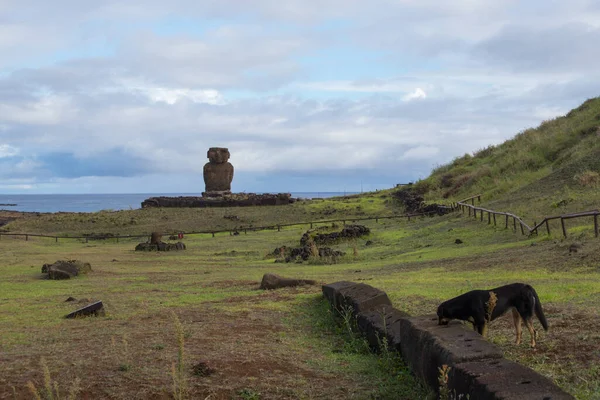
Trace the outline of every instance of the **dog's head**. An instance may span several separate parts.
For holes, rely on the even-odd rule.
[[[439,325],[448,325],[451,319],[449,315],[449,314],[444,306],[444,304],[441,304],[438,308],[437,310],[438,322]]]

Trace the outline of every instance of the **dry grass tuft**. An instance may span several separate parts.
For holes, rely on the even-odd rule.
[[[598,172],[587,170],[574,176],[574,178],[580,186],[589,187],[597,187],[600,183],[600,175]]]

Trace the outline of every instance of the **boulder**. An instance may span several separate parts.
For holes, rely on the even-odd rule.
[[[316,233],[315,235],[311,235],[311,231],[305,232],[300,241],[301,245],[306,245],[311,239],[317,244],[327,244],[334,243],[341,240],[356,238],[370,234],[370,230],[368,227],[361,225],[348,225],[339,232],[323,233]]]
[[[304,285],[313,285],[317,282],[313,280],[300,279],[296,279],[284,278],[275,274],[267,273],[264,274],[261,282],[260,289],[266,290],[270,290],[275,289],[286,287],[292,287]]]
[[[78,260],[59,260],[52,264],[44,264],[42,267],[42,273],[48,273],[48,279],[57,280],[69,279],[76,276],[80,274],[85,274],[92,271],[90,263],[83,262]]]

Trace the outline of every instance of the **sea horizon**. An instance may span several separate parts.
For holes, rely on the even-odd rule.
[[[47,213],[58,212],[90,212],[127,210],[140,209],[142,201],[151,197],[165,196],[169,197],[190,196],[201,196],[201,193],[116,193],[112,194],[104,193],[96,194],[0,194],[0,211],[33,212]],[[290,192],[293,198],[302,198],[306,199],[317,198],[326,198],[357,194],[361,192]],[[261,194],[261,192],[240,192],[244,193],[254,193]]]

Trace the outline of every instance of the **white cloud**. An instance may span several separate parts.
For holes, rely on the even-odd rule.
[[[409,93],[403,97],[404,102],[405,101],[409,101],[417,99],[424,99],[427,97],[427,93],[422,89],[420,88],[416,88],[413,92]]]
[[[79,181],[51,176],[46,160],[70,155],[84,171],[86,161],[102,151],[115,156],[112,160],[141,173],[192,174],[200,179],[208,146],[230,146],[236,173],[299,176],[303,174],[349,173],[355,179],[358,171],[371,171],[375,177],[397,171],[425,174],[431,166],[504,139],[581,103],[585,98],[600,94],[599,54],[596,50],[600,9],[588,0],[557,3],[473,0],[447,4],[432,0],[377,0],[370,5],[358,0],[322,0],[317,7],[303,0],[242,2],[235,0],[210,1],[172,0],[82,2],[70,0],[20,2],[0,0],[0,140],[0,158],[19,156],[22,161],[0,165],[0,177],[16,176],[32,181],[11,184],[35,185],[40,180],[56,189]],[[92,191],[95,184],[110,188],[110,178],[83,179]],[[134,185],[136,180],[122,177],[123,187]]]
[[[0,144],[0,158],[15,156],[15,155],[19,154],[19,149],[18,149],[7,144]]]

